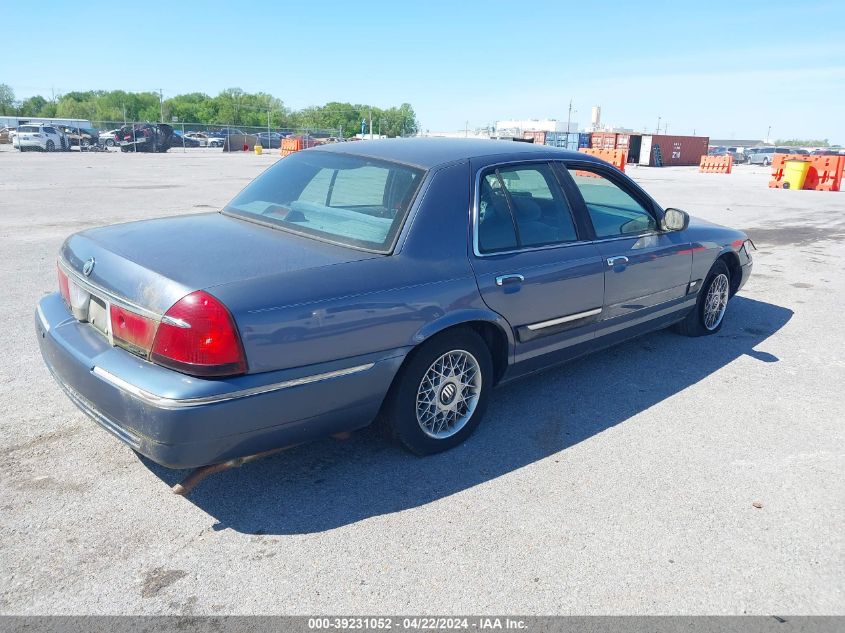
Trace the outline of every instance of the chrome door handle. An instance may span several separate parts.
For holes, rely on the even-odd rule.
[[[607,258],[607,261],[608,266],[612,267],[618,264],[627,264],[629,260],[626,256],[618,256]]]
[[[501,275],[496,277],[496,286],[503,286],[507,284],[516,283],[520,283],[524,281],[524,277],[520,274],[509,274],[505,275]]]

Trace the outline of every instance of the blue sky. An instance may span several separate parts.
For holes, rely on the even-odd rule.
[[[444,131],[483,126],[503,118],[566,118],[570,98],[581,126],[588,125],[591,105],[601,105],[605,123],[653,131],[659,116],[674,134],[698,133],[721,138],[763,138],[770,125],[773,138],[826,138],[845,145],[845,2],[767,0],[639,2],[444,1],[338,2],[142,2],[137,9],[116,8],[120,3],[91,0],[84,2],[41,2],[36,12],[26,3],[3,3],[4,33],[0,41],[0,83],[11,84],[18,98],[84,89],[164,90],[165,96],[195,91],[214,94],[227,87],[270,92],[294,109],[335,100],[387,106],[411,102],[424,129]],[[46,26],[32,22],[32,16],[60,15],[70,41],[33,34]],[[74,15],[103,36],[73,40]],[[134,31],[128,36],[106,36],[108,23]],[[167,28],[143,26],[166,18]]]

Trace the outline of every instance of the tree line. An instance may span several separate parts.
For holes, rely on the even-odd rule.
[[[278,128],[342,130],[342,134],[347,137],[360,133],[364,121],[364,132],[392,136],[406,136],[415,134],[419,126],[413,107],[407,103],[387,108],[381,108],[368,105],[337,102],[295,110],[286,107],[281,100],[265,92],[248,93],[238,88],[229,88],[214,96],[196,92],[162,99],[158,92],[94,91],[71,92],[48,99],[39,95],[18,101],[9,85],[0,84],[0,115],[87,119],[93,122],[172,121],[210,125],[228,125],[244,127],[267,127]]]

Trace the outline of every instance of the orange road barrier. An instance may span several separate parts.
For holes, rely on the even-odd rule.
[[[624,173],[627,159],[627,155],[626,151],[617,149],[603,149],[579,148],[579,152],[599,158],[609,163]]]
[[[810,166],[803,184],[803,190],[834,191],[840,191],[845,167],[845,156],[813,156],[798,154],[775,154],[772,164],[771,179],[767,185],[771,188],[789,188],[789,181],[784,177],[785,162],[789,160],[798,160],[810,162]]]
[[[280,156],[284,157],[296,152],[301,151],[303,148],[304,143],[302,138],[294,137],[288,137],[283,139],[280,148]]]
[[[284,157],[296,152],[316,146],[318,142],[312,138],[294,137],[288,137],[283,139],[280,148],[280,156]]]
[[[701,156],[699,171],[702,173],[719,173],[728,174],[732,172],[733,158],[730,154],[722,156],[711,156],[705,155]]]

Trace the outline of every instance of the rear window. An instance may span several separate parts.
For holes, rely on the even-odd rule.
[[[379,252],[389,252],[422,180],[424,171],[400,164],[322,151],[306,151],[293,154],[279,161],[249,185],[225,207],[224,212],[263,222],[287,231],[348,246]]]
[[[18,132],[28,133],[39,132],[40,130],[41,129],[37,126],[21,126],[18,128]]]

